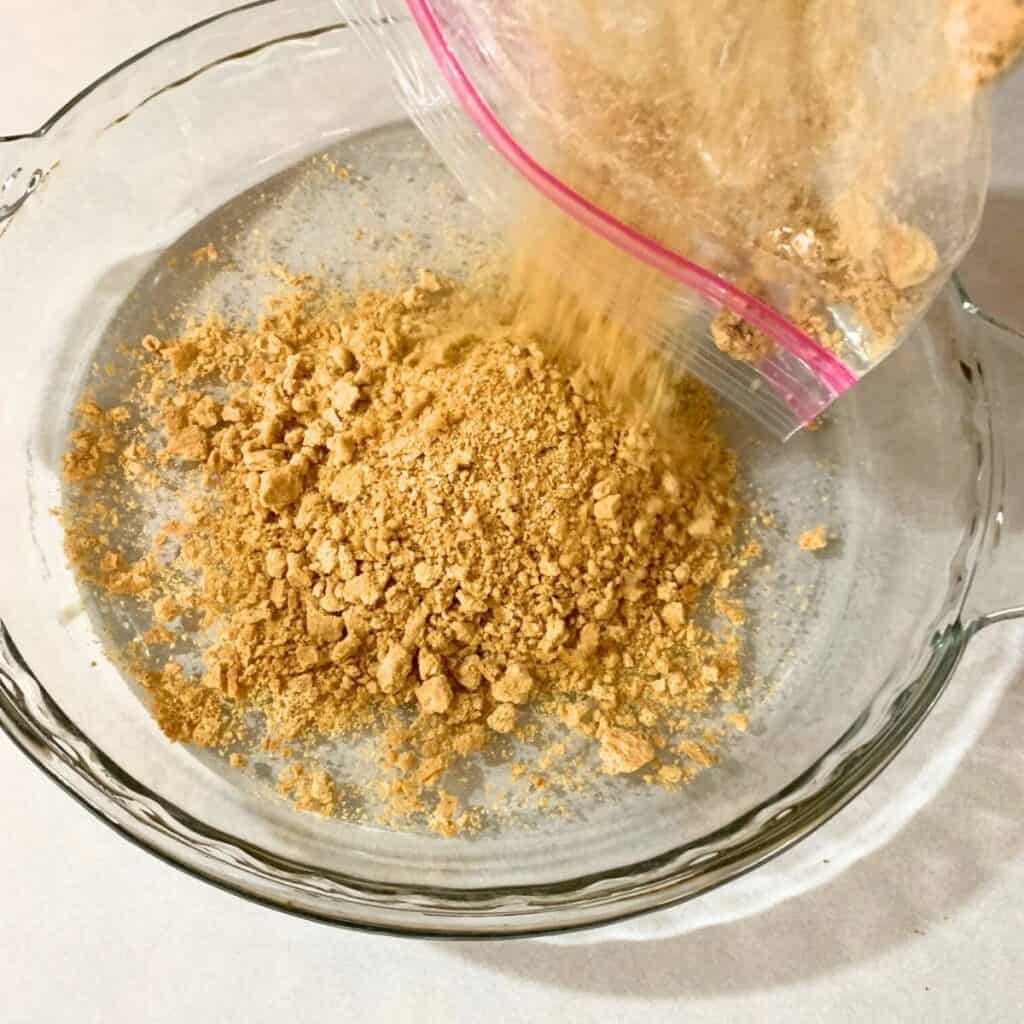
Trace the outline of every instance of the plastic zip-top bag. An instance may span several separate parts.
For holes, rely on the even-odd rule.
[[[624,325],[621,333],[601,331],[604,346],[629,345],[634,359],[609,350],[600,357],[633,376],[652,351],[663,364],[683,368],[784,438],[812,419],[897,347],[961,258],[977,229],[988,177],[988,100],[960,66],[946,0],[778,0],[710,0],[701,4],[676,0],[569,0],[556,6],[542,0],[337,0],[369,45],[391,63],[405,107],[481,209],[508,233],[518,255],[533,264],[532,280],[557,281],[559,296],[533,299],[534,314]]]

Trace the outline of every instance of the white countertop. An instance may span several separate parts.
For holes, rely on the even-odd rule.
[[[193,880],[137,850],[77,806],[0,737],[0,877],[4,878],[0,936],[0,1020],[6,1024],[235,1022],[340,1020],[401,1022],[516,1021],[626,1022],[687,1021],[1021,1021],[1024,1017],[1024,685],[1022,624],[1006,624],[983,633],[969,652],[946,699],[894,765],[869,791],[805,844],[766,869],[688,907],[558,942],[537,940],[476,945],[381,938],[312,924],[254,906]],[[149,5],[123,0],[0,0],[0,135],[32,129],[83,84],[152,40],[227,5],[211,0]],[[995,170],[989,212],[967,274],[979,297],[1009,320],[1024,326],[1024,72],[1007,84],[997,102]],[[991,690],[990,707],[961,722],[955,693],[965,687]],[[800,885],[776,885],[799,868]]]

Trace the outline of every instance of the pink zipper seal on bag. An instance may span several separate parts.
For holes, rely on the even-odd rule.
[[[435,60],[459,102],[490,144],[539,192],[580,223],[615,246],[745,320],[807,366],[835,399],[849,389],[858,378],[838,359],[773,308],[710,271],[640,233],[586,199],[534,160],[511,136],[478,91],[450,46],[428,0],[406,0],[408,9]],[[799,396],[789,393],[785,397],[798,414]]]

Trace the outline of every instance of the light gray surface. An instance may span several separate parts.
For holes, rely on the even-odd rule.
[[[981,637],[954,685],[992,688],[1012,670],[1017,675],[989,721],[964,724],[973,742],[957,765],[956,753],[915,783],[922,806],[912,815],[885,816],[887,806],[906,806],[908,778],[955,713],[953,701],[925,726],[905,756],[873,789],[793,855],[806,873],[794,896],[775,905],[756,875],[695,908],[579,937],[569,943],[523,942],[482,946],[418,943],[334,931],[250,906],[183,876],[133,848],[71,803],[6,741],[0,740],[0,877],[4,878],[0,941],[0,1017],[4,1022],[220,1022],[277,1020],[494,1021],[851,1021],[855,1020],[1016,1021],[1024,1018],[1024,988],[1019,965],[1024,919],[1024,696],[1018,667],[1024,630],[1011,624]],[[37,0],[31,6],[0,0],[0,134],[33,128],[83,83],[158,36],[224,5],[213,0],[181,0],[158,11],[124,0]],[[1015,77],[997,103],[997,150],[991,210],[966,272],[973,288],[996,312],[1024,326],[1020,246],[1024,225],[1024,75]]]

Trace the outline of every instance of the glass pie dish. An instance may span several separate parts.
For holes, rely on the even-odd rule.
[[[917,336],[836,406],[825,427],[779,447],[739,420],[724,422],[751,486],[780,524],[768,551],[771,582],[753,586],[751,673],[771,682],[771,692],[716,766],[676,793],[624,791],[576,819],[453,839],[301,815],[189,749],[165,742],[138,695],[103,654],[94,617],[64,560],[61,527],[50,511],[61,503],[60,463],[71,412],[93,365],[118,346],[171,319],[183,301],[252,302],[260,263],[278,262],[350,282],[371,279],[401,244],[415,261],[457,274],[473,257],[474,209],[402,114],[385,69],[367,58],[331,2],[246,4],[158,43],[86,88],[35,134],[0,139],[0,316],[8,389],[1,428],[8,465],[0,514],[8,544],[0,573],[0,722],[13,741],[61,786],[128,839],[195,875],[258,902],[323,921],[407,934],[477,937],[535,934],[595,925],[693,898],[763,864],[820,826],[875,778],[925,719],[979,629],[1019,616],[1022,485],[1010,471],[1024,432],[1007,395],[1024,386],[1023,340],[979,311],[955,283],[939,299]],[[798,550],[796,533],[823,522],[837,539],[820,557]],[[228,258],[213,268],[187,258],[210,241]],[[356,247],[352,233],[369,220],[380,244]],[[358,188],[340,180],[337,167],[352,168]]]

